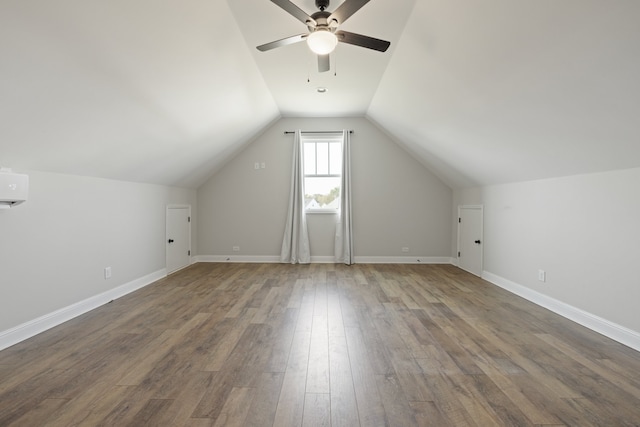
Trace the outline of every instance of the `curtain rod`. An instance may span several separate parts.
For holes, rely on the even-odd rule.
[[[337,133],[341,131],[303,131],[300,133],[311,133],[315,134],[332,133]],[[293,134],[296,132],[294,131],[284,131],[284,134]],[[355,132],[353,130],[349,130],[349,133],[352,134]]]

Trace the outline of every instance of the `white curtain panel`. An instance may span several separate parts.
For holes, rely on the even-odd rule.
[[[352,231],[351,187],[350,158],[350,131],[344,129],[343,134],[343,155],[342,178],[341,202],[340,217],[336,225],[336,231],[334,252],[336,262],[350,265],[354,263]]]
[[[303,159],[303,150],[301,146],[301,131],[296,129],[294,137],[293,151],[292,172],[290,191],[289,204],[281,253],[281,262],[295,264],[309,264],[311,259],[310,252],[310,248],[304,204],[305,200],[304,186]]]

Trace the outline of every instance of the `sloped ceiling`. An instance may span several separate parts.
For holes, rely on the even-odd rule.
[[[453,187],[484,185],[636,167],[640,165],[640,1],[569,0],[559,2],[551,0],[527,1],[496,0],[479,2],[438,0],[417,2],[368,112],[369,116]]]
[[[5,0],[0,6],[0,164],[17,169],[31,169],[177,186],[196,187],[258,132],[279,116],[278,108],[246,46],[225,0],[170,1],[132,0],[88,1],[82,0]]]
[[[332,56],[332,71],[320,74],[315,71],[315,61],[303,43],[261,53],[254,46],[306,31],[304,26],[268,0],[101,1],[69,0],[6,0],[0,3],[0,165],[13,167],[195,188],[273,121],[283,116],[367,116],[452,187],[466,187],[640,166],[640,2],[588,0],[518,2],[499,0],[480,2],[439,0],[372,0],[344,24],[342,29],[392,41],[390,50],[384,54],[342,44]],[[293,0],[296,5],[311,14],[315,9],[313,0]],[[321,85],[330,91],[321,95],[314,90]],[[329,10],[337,8],[343,1],[333,0]]]

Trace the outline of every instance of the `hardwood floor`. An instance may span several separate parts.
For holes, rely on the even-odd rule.
[[[0,426],[143,426],[500,426],[640,426],[640,353],[590,331],[449,265],[368,265],[196,264],[156,283],[19,344],[0,352]]]

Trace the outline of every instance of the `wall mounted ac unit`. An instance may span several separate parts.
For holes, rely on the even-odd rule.
[[[11,169],[7,168],[0,168],[0,209],[7,209],[17,205],[26,201],[28,197],[29,178],[28,175],[13,173]]]

